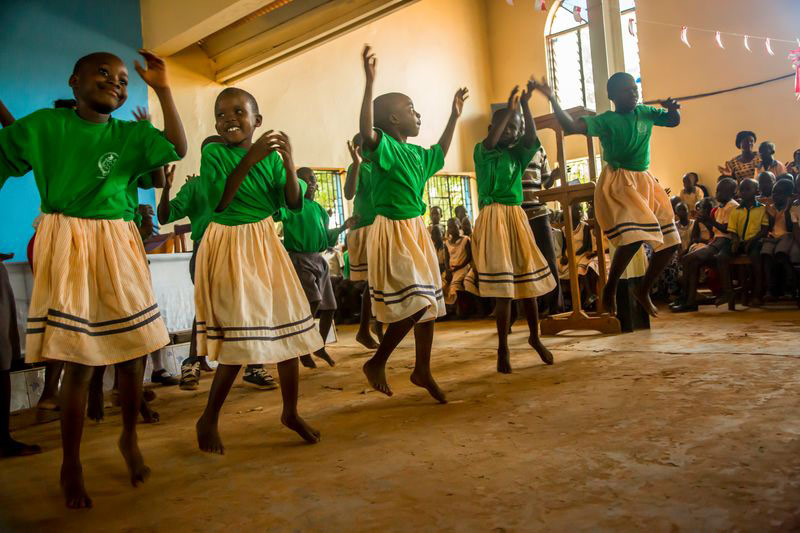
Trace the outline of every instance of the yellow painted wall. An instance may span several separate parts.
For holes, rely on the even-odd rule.
[[[421,135],[411,141],[425,146],[436,143],[450,114],[453,94],[459,85],[468,85],[471,94],[446,161],[444,171],[472,171],[472,147],[484,135],[488,117],[491,77],[484,0],[424,0],[236,84],[253,93],[258,100],[266,130],[270,128],[285,130],[292,140],[296,165],[346,167],[350,161],[345,142],[357,131],[364,79],[360,56],[364,43],[372,44],[378,56],[377,93],[399,91],[410,95],[422,117]],[[197,74],[211,67],[198,49],[172,56],[168,61],[172,86],[190,143],[190,152],[179,165],[175,184],[183,183],[185,174],[199,170],[199,147],[203,138],[214,133],[213,118],[213,100],[222,87]],[[150,101],[158,125],[161,121],[156,98],[151,92]]]

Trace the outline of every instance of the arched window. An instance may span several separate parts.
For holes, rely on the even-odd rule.
[[[586,0],[557,0],[553,7],[546,31],[549,77],[550,83],[557,92],[561,105],[566,109],[581,106],[591,109],[596,109]],[[635,25],[635,0],[620,0],[620,11],[625,70],[634,76],[641,88],[638,42]],[[574,14],[576,6],[581,8],[581,17],[580,22]]]

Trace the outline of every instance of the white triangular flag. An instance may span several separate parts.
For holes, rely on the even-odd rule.
[[[721,39],[721,35],[720,31],[716,31],[715,38],[715,40],[718,46],[722,49],[724,49],[725,48],[723,44]]]
[[[688,27],[686,26],[682,26],[680,38],[683,43],[688,47],[691,48],[691,45],[688,40]]]
[[[750,52],[752,51],[749,45],[749,37],[750,36],[746,35],[744,37],[744,47],[748,50],[746,51]]]
[[[766,38],[765,45],[768,53],[773,56],[775,55],[773,50],[772,49],[771,44],[771,40],[770,38]]]

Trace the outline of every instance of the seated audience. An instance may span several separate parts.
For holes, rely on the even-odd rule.
[[[780,297],[793,285],[794,279],[792,264],[800,263],[800,248],[796,245],[793,235],[793,227],[791,217],[791,200],[794,190],[794,182],[784,179],[777,182],[773,189],[772,200],[772,205],[766,209],[770,219],[770,227],[768,235],[764,240],[761,251],[765,273],[770,293],[775,297]]]
[[[759,149],[760,162],[756,168],[753,176],[757,176],[760,172],[767,171],[771,172],[774,176],[780,176],[786,173],[786,168],[782,163],[774,158],[776,148],[774,142],[765,141],[760,144]]]
[[[761,161],[759,154],[754,150],[757,139],[756,134],[751,131],[740,131],[736,136],[736,147],[741,150],[741,154],[726,162],[724,166],[719,167],[720,172],[727,177],[731,177],[736,180],[737,184],[744,178],[750,178],[754,177],[756,168],[760,165]]]
[[[758,201],[765,205],[771,205],[772,201],[771,202],[772,191],[776,180],[775,175],[768,171],[761,171],[757,177],[759,194]]]
[[[793,154],[793,158],[791,162],[786,165],[786,171],[792,175],[796,180],[800,175],[800,149],[797,149]]]
[[[683,188],[678,195],[680,199],[689,210],[689,214],[690,218],[696,218],[696,204],[705,197],[703,190],[698,187],[697,184],[698,179],[697,174],[693,172],[689,172],[683,176]],[[675,205],[673,203],[673,210],[675,209]]]

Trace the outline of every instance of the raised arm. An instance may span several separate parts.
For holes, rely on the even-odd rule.
[[[350,229],[355,226],[358,220],[358,216],[354,216],[347,219],[342,226],[335,228],[327,230],[328,246],[334,246],[340,234],[345,231]]]
[[[247,153],[240,161],[231,173],[227,177],[223,193],[215,209],[216,212],[221,212],[226,209],[234,197],[239,188],[253,166],[265,158],[271,153],[277,149],[276,136],[273,130],[269,130],[258,138],[251,146]],[[287,174],[287,192],[288,188],[289,177]],[[296,183],[296,174],[294,177]],[[299,190],[299,185],[296,184]]]
[[[468,90],[465,86],[457,90],[453,100],[451,114],[447,124],[437,144],[439,145],[445,157],[449,150],[456,124],[463,111],[464,101],[469,98]]]
[[[0,99],[0,125],[3,127],[7,127],[13,123],[15,119],[8,109],[5,106]]]
[[[501,137],[511,117],[513,112],[518,106],[520,101],[519,86],[515,86],[510,93],[507,105],[507,111],[502,116],[500,122],[496,124],[492,123],[488,134],[482,143],[485,149],[490,150],[494,149]]]
[[[522,140],[523,146],[530,149],[534,144],[537,138],[536,126],[529,105],[529,101],[535,86],[532,80],[529,80],[525,90],[523,90],[520,100],[523,114],[525,130]]]
[[[547,83],[545,77],[537,83],[532,77],[534,88],[547,97],[553,107],[557,119],[563,130],[566,135],[575,134],[587,134],[587,129],[586,123],[582,120],[573,120],[571,116],[562,109],[555,94]]]
[[[178,156],[182,158],[186,155],[188,147],[185,134],[180,117],[177,111],[167,79],[165,61],[149,51],[143,49],[138,51],[145,60],[147,66],[146,70],[138,61],[135,61],[135,68],[144,81],[154,90],[159,100],[164,116],[164,133],[166,137],[173,145]]]
[[[677,127],[681,121],[680,109],[681,105],[678,101],[672,98],[667,99],[659,102],[661,106],[668,110],[665,123],[663,123],[663,126],[668,127]]]
[[[303,193],[299,183],[293,159],[291,145],[288,137],[282,130],[275,137],[275,148],[282,157],[286,175],[285,196],[285,201],[288,208],[293,209],[299,209],[302,205],[303,197]]]
[[[358,147],[351,141],[347,141],[347,146],[352,158],[352,164],[347,171],[344,189],[344,195],[347,200],[352,200],[356,194],[359,176],[360,172],[361,160]]]
[[[175,165],[170,166],[164,174],[164,180],[162,192],[157,208],[157,215],[159,223],[163,225],[168,223],[170,216],[170,192],[173,181],[175,169]]]
[[[376,73],[376,66],[377,60],[369,45],[365,45],[362,54],[363,65],[366,77],[365,88],[360,115],[359,123],[362,140],[362,149],[365,148],[371,151],[377,148],[380,139],[374,130],[373,109],[373,86]]]

